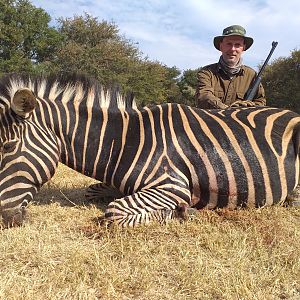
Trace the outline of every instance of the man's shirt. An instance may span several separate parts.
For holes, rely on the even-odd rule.
[[[202,108],[224,108],[225,105],[229,106],[236,101],[245,100],[246,93],[256,77],[256,72],[251,68],[247,66],[242,66],[238,74],[235,75],[231,78],[222,70],[219,63],[215,63],[204,67],[197,73],[198,83],[196,94],[197,107]],[[262,84],[260,84],[253,101],[257,106],[266,105],[265,93]]]

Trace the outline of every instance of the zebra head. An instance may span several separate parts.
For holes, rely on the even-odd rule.
[[[29,88],[21,88],[15,85],[11,85],[8,89],[0,85],[0,210],[3,222],[5,227],[18,226],[22,224],[25,216],[25,208],[29,202],[37,192],[42,184],[49,180],[53,174],[55,169],[53,165],[49,160],[49,145],[45,146],[43,143],[43,137],[48,137],[51,133],[40,126],[33,122],[33,113],[38,104],[38,102],[33,91]],[[57,166],[58,157],[55,162]]]
[[[107,111],[118,113],[120,109],[128,111],[135,107],[133,94],[121,95],[117,87],[105,88],[97,81],[78,74],[42,76],[31,76],[24,74],[9,74],[0,78],[0,212],[5,225],[9,227],[22,224],[27,204],[32,200],[42,185],[51,179],[57,167],[58,161],[80,172],[92,177],[104,175],[101,169],[96,168],[92,158],[98,159],[102,122],[107,122]],[[103,151],[105,157],[107,152]]]

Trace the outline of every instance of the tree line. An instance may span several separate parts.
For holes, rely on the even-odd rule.
[[[22,72],[45,75],[53,73],[79,73],[94,77],[104,85],[118,84],[124,92],[130,91],[134,93],[138,105],[143,106],[166,102],[177,102],[195,106],[194,94],[197,83],[196,74],[200,69],[180,71],[176,66],[169,67],[158,61],[151,60],[140,51],[137,44],[120,34],[118,26],[114,22],[101,21],[88,14],[71,18],[58,18],[56,27],[50,26],[51,18],[47,12],[40,8],[35,7],[29,0],[0,0],[0,76],[5,73],[16,72]],[[262,79],[267,95],[268,105],[272,106],[289,108],[300,113],[300,50],[292,50],[290,57],[283,57],[275,60],[266,68]]]

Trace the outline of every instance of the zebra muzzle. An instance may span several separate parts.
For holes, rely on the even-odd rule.
[[[189,207],[189,205],[184,203],[180,203],[176,208],[176,218],[177,218],[181,220],[185,221],[196,215],[197,211],[196,209]]]
[[[1,209],[2,222],[5,229],[6,228],[17,227],[22,225],[24,221],[26,214],[26,210],[25,206],[20,206],[20,207],[12,209]]]

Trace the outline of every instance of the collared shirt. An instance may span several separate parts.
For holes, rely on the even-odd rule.
[[[242,66],[239,73],[230,78],[220,67],[219,63],[215,63],[204,67],[197,73],[198,83],[196,91],[196,96],[197,106],[200,108],[225,108],[236,101],[245,100],[246,93],[255,79],[256,73],[253,69],[247,66]],[[253,100],[254,104],[259,106],[266,105],[265,92],[261,83]]]

